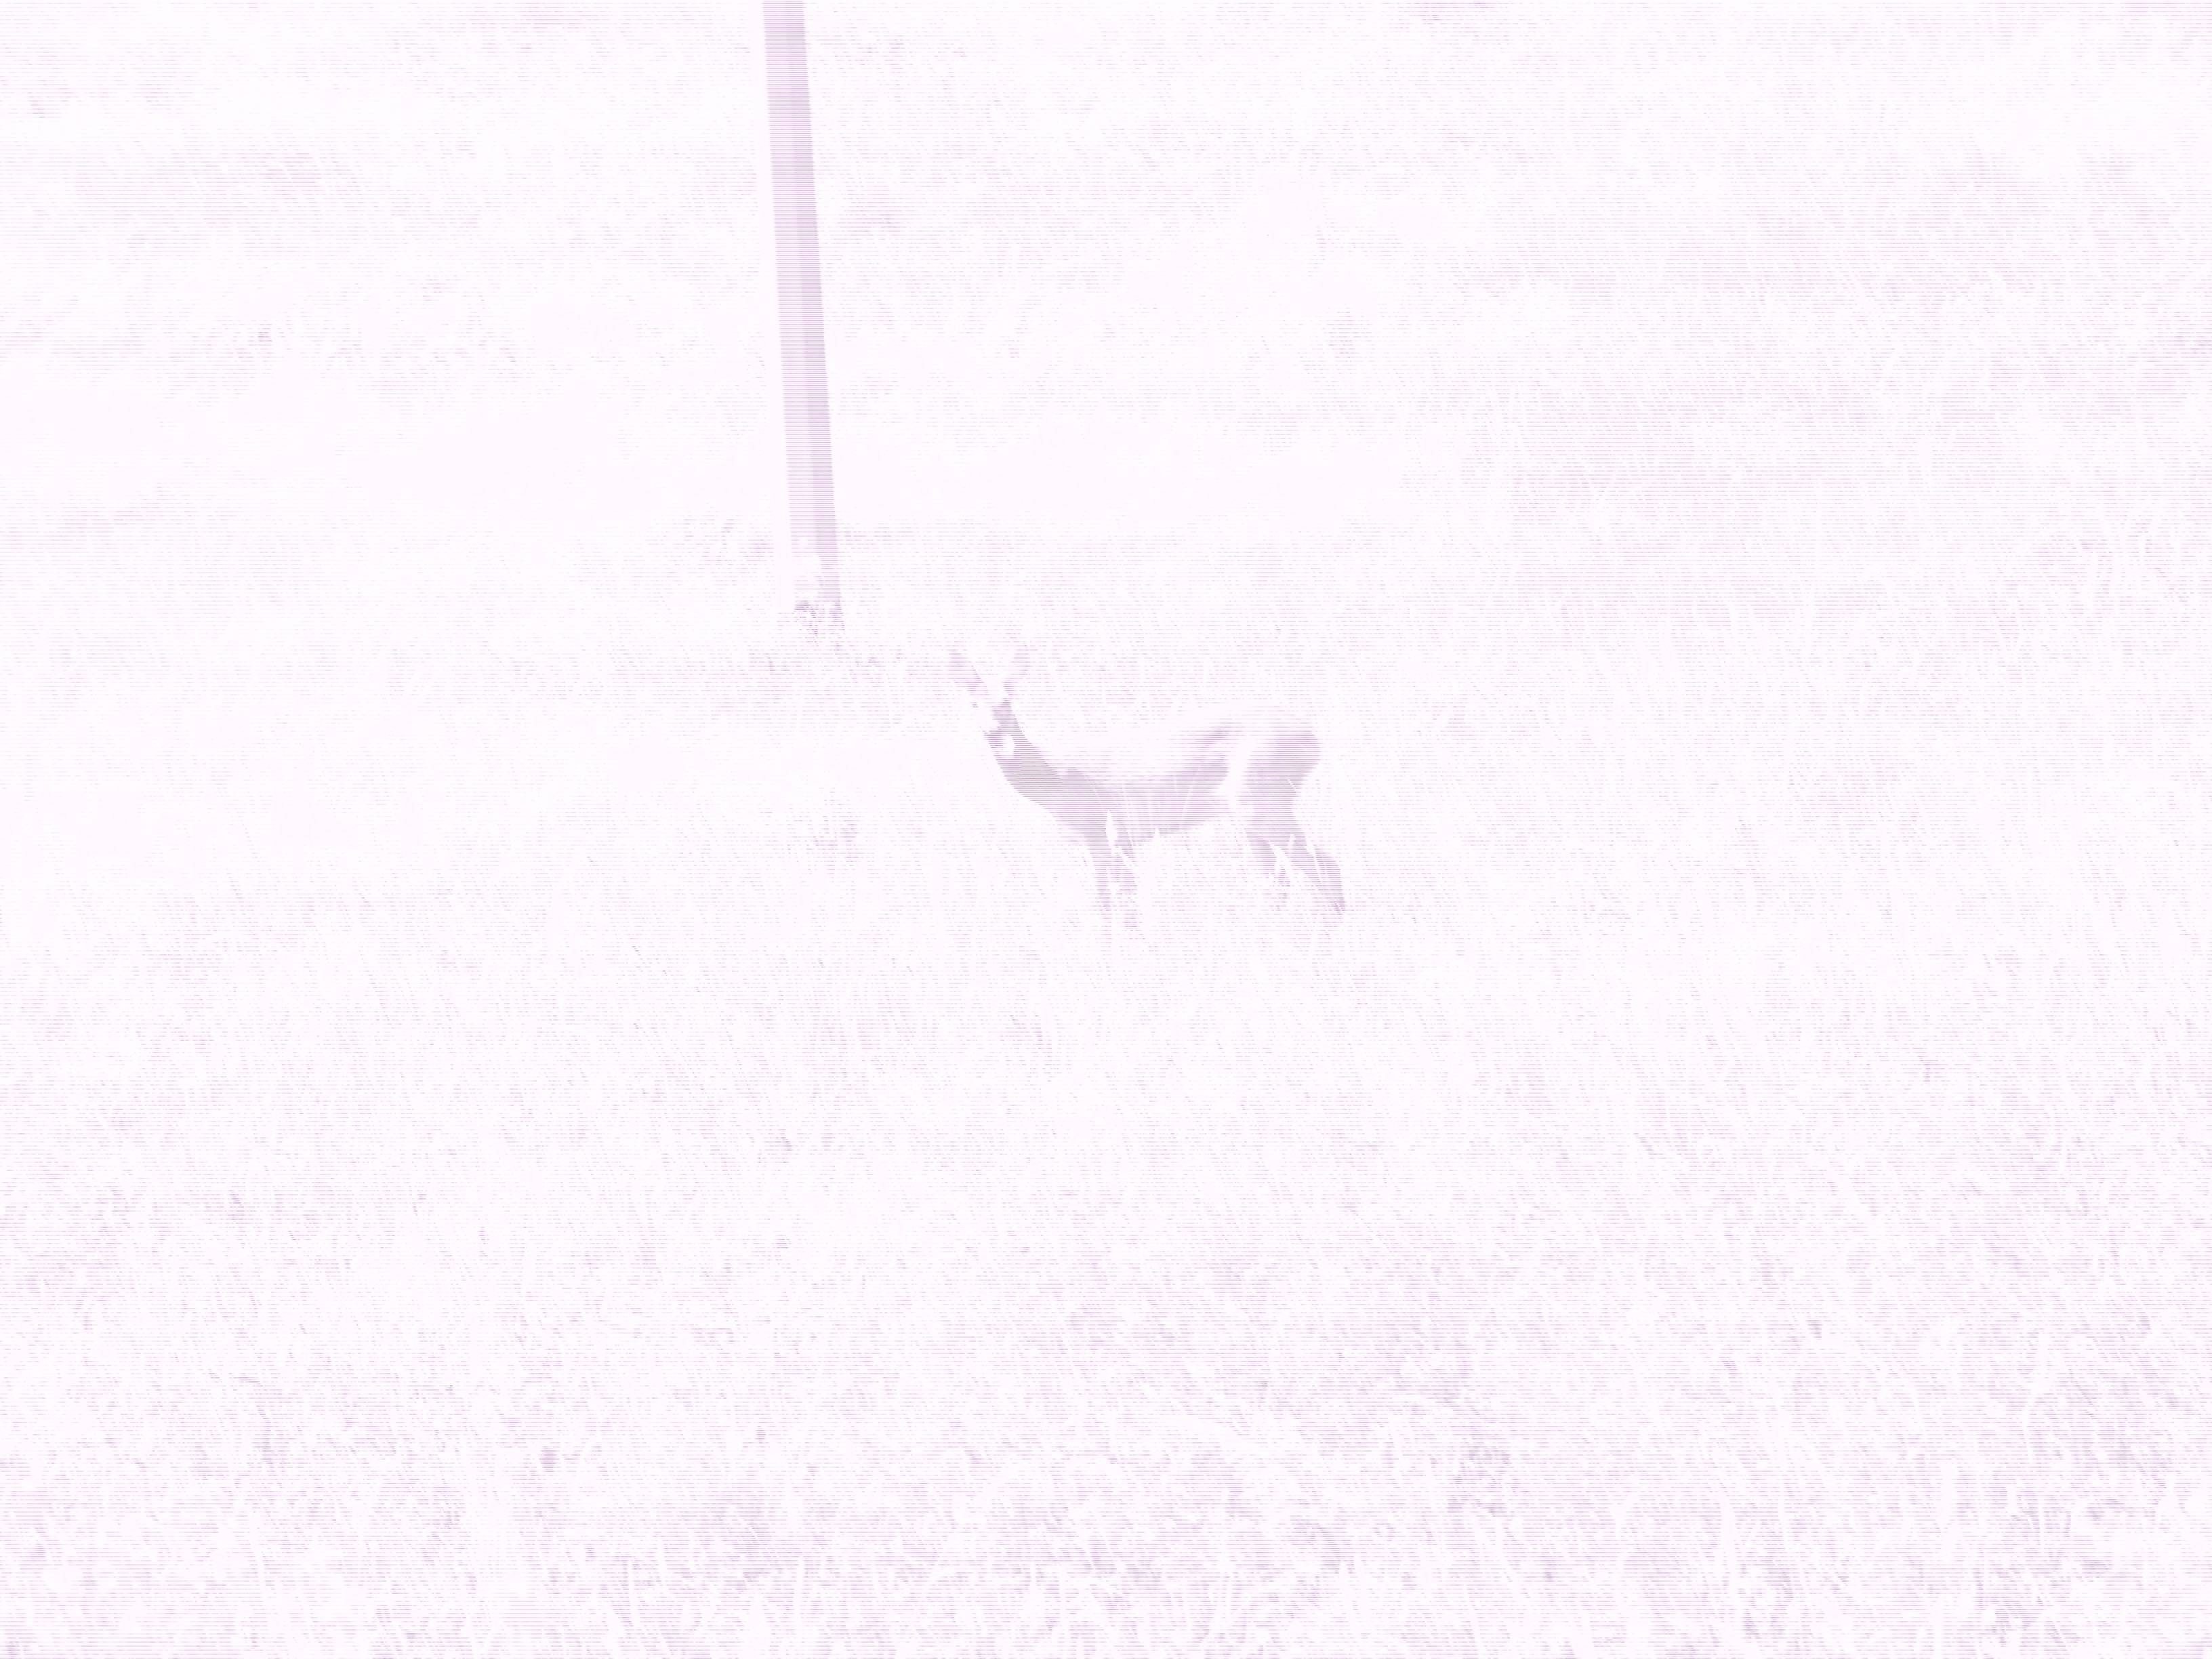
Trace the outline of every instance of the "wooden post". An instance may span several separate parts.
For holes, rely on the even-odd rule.
[[[825,353],[805,37],[803,0],[763,0],[771,157],[777,251],[789,501],[799,610],[817,628],[836,631],[842,624]]]

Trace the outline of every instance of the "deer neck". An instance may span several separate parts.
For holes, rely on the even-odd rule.
[[[1044,756],[1018,727],[1009,726],[993,744],[994,756],[1004,776],[1018,792],[1050,811],[1071,796],[1070,775]]]

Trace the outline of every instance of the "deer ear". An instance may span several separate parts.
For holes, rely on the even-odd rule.
[[[1016,684],[1026,678],[1030,665],[1029,654],[1025,646],[1017,647],[1002,678],[1002,685],[1010,692]]]
[[[948,651],[948,665],[951,676],[958,685],[972,695],[981,696],[984,690],[975,670],[963,653],[956,647]]]

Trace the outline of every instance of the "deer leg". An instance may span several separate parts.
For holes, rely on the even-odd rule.
[[[1280,881],[1288,884],[1288,866],[1293,866],[1316,886],[1333,915],[1341,915],[1345,909],[1340,870],[1334,860],[1311,842],[1292,819],[1267,823],[1252,830],[1253,846],[1264,864]]]
[[[1332,857],[1310,842],[1304,833],[1293,826],[1288,848],[1291,859],[1319,890],[1334,915],[1342,915],[1346,908],[1340,866]]]
[[[1255,827],[1248,830],[1248,841],[1264,878],[1272,887],[1279,890],[1288,888],[1289,869],[1284,848],[1280,842],[1265,830]]]
[[[1127,925],[1133,925],[1135,909],[1134,871],[1127,854],[1105,836],[1091,843],[1090,851],[1093,865],[1097,901],[1102,913],[1109,921],[1118,920]]]

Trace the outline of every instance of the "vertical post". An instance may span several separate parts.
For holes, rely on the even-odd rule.
[[[763,0],[771,157],[777,251],[789,505],[800,612],[817,627],[836,631],[842,623],[833,491],[829,408],[804,23],[804,0]]]

